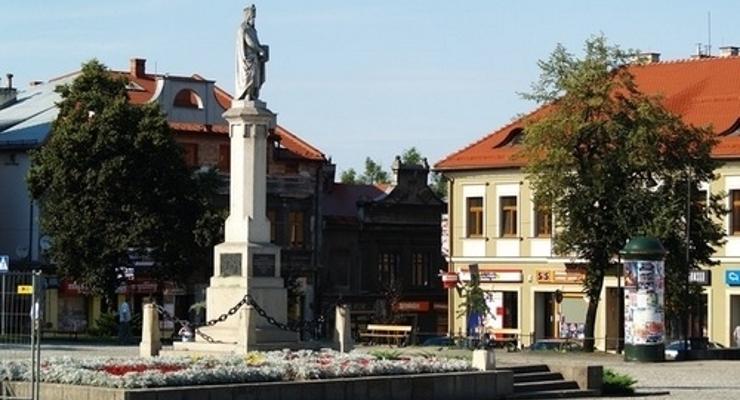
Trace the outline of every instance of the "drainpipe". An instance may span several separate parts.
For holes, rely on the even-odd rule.
[[[454,226],[453,222],[454,204],[454,194],[453,190],[454,186],[454,179],[443,174],[443,177],[448,179],[449,183],[448,184],[448,226],[449,232],[448,236],[449,242],[449,255],[448,272],[454,272],[454,263],[452,262],[454,241]],[[454,324],[455,320],[454,299],[454,292],[452,289],[448,289],[448,333],[449,337],[454,337]]]

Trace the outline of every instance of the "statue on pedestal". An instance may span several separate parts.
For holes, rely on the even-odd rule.
[[[269,47],[260,44],[255,27],[256,6],[252,5],[244,9],[244,20],[241,24],[237,33],[236,54],[236,76],[235,82],[236,86],[235,95],[235,100],[257,100],[259,97],[259,90],[265,80],[265,64],[269,59]]]

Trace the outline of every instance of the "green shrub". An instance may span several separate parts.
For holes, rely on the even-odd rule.
[[[621,374],[607,368],[604,368],[603,373],[602,394],[607,395],[629,395],[634,394],[634,385],[637,381],[629,375],[625,374]]]
[[[118,327],[118,319],[116,313],[102,313],[95,321],[93,327],[88,328],[88,334],[95,337],[109,337],[117,335]]]
[[[378,359],[391,360],[397,360],[401,358],[402,352],[397,350],[373,350],[368,353]]]

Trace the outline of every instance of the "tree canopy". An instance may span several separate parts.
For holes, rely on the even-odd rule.
[[[32,155],[32,165],[28,178],[30,190],[34,198],[40,200],[42,208],[41,221],[42,229],[52,237],[51,257],[61,275],[76,281],[95,293],[111,296],[120,282],[118,267],[127,265],[130,252],[147,252],[157,262],[151,274],[156,278],[179,278],[192,254],[195,241],[194,232],[204,207],[190,173],[184,162],[180,148],[175,142],[167,122],[157,104],[134,105],[128,102],[125,80],[114,75],[100,62],[93,60],[83,65],[80,75],[70,84],[57,88],[61,96],[58,116],[52,127],[49,141]],[[200,240],[209,241],[207,234]]]
[[[641,93],[635,84],[629,66],[634,54],[608,44],[604,36],[587,40],[583,57],[579,59],[559,44],[548,59],[540,62],[541,76],[525,97],[541,104],[541,110],[527,119],[522,156],[527,160],[526,174],[538,203],[551,205],[555,216],[554,253],[583,259],[586,274],[584,289],[589,301],[585,327],[586,349],[593,350],[594,325],[605,274],[616,264],[617,254],[631,236],[646,234],[658,236],[671,253],[665,269],[670,271],[667,284],[669,307],[681,307],[674,299],[677,289],[687,286],[689,267],[714,264],[709,258],[723,236],[715,218],[723,212],[718,196],[712,196],[707,205],[692,205],[689,263],[685,257],[687,192],[698,193],[699,182],[712,182],[718,163],[709,156],[716,139],[710,130],[689,126],[662,106],[659,98]]]

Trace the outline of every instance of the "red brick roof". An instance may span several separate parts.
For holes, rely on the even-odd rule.
[[[713,155],[718,158],[740,158],[740,138],[726,135],[736,130],[740,124],[740,57],[727,57],[673,61],[631,66],[638,88],[645,93],[659,95],[667,109],[681,116],[686,123],[701,127],[710,127],[720,138],[720,143],[713,149]],[[524,127],[527,118],[537,117],[547,112],[547,108],[541,108],[523,117],[518,119],[439,161],[434,168],[440,170],[456,170],[518,167],[524,165],[525,160],[514,156],[520,147],[506,144],[511,137]]]
[[[133,84],[128,93],[130,101],[135,104],[143,104],[149,102],[155,94],[157,78],[163,77],[163,75],[145,73],[139,77],[130,71],[111,71],[113,73],[124,77]],[[280,139],[281,145],[293,155],[298,158],[314,161],[326,161],[326,155],[293,133],[278,125],[275,132]],[[228,134],[228,124],[209,125],[196,123],[168,122],[172,129],[179,133],[196,134],[194,133]],[[214,95],[219,105],[225,110],[231,106],[232,96],[227,92],[218,86],[214,84]],[[189,77],[167,75],[170,78],[201,81],[206,80],[201,75],[195,74]],[[62,76],[63,78],[80,72],[76,71]],[[58,77],[51,80],[52,81],[62,78]]]

